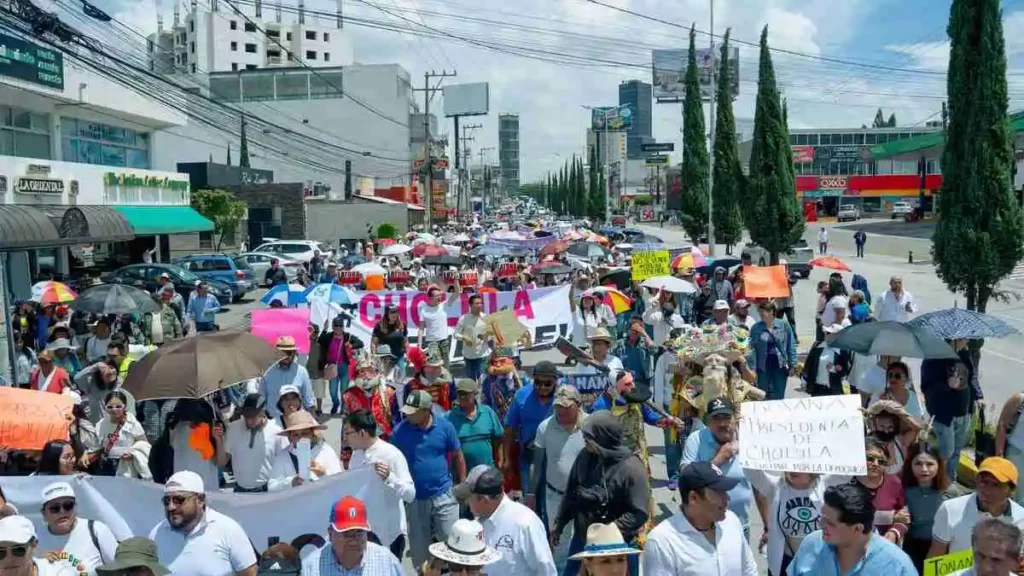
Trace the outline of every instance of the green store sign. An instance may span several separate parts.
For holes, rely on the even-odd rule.
[[[185,180],[176,180],[168,177],[148,176],[141,176],[133,174],[120,174],[113,172],[107,172],[104,177],[104,184],[107,186],[130,187],[135,188],[159,188],[178,191],[189,191],[189,181]]]
[[[0,75],[63,91],[64,85],[64,77],[63,58],[60,52],[5,34],[0,34]]]

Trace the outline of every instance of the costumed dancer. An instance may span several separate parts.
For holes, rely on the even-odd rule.
[[[512,350],[502,347],[496,347],[493,352],[487,368],[487,373],[483,380],[482,392],[483,396],[482,401],[494,410],[500,422],[505,422],[506,415],[515,397],[516,392],[525,385],[524,378],[528,384],[530,377],[518,373],[513,360],[510,356]],[[505,455],[505,460],[501,459],[499,453],[502,449],[502,444],[496,442],[493,447],[495,462],[518,462],[520,457],[518,442],[513,444],[510,453]],[[519,476],[519,467],[511,466],[508,470],[513,470],[517,473],[504,475],[505,487],[506,491],[522,490],[522,480]]]
[[[380,366],[376,357],[365,350],[359,357],[356,363],[354,383],[343,395],[344,414],[350,414],[358,410],[367,410],[371,412],[378,425],[377,437],[387,440],[400,414],[395,390],[381,374]]]
[[[402,397],[407,398],[412,391],[426,390],[431,396],[439,414],[447,413],[452,407],[454,381],[445,367],[441,357],[434,350],[428,355],[420,348],[416,346],[411,346],[408,353],[409,363],[413,366],[414,376],[404,385]]]

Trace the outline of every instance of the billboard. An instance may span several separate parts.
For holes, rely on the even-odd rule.
[[[607,130],[612,131],[617,131],[628,130],[632,125],[633,114],[631,109],[627,106],[622,106],[616,107],[596,107],[592,108],[592,129],[595,131],[603,131],[606,129],[605,124],[607,121]]]
[[[682,102],[685,96],[685,74],[688,58],[688,49],[672,49],[670,50],[656,50],[652,51],[653,85],[653,98],[659,102]],[[710,48],[699,48],[696,55],[699,82],[703,100],[709,100],[713,89],[711,79],[713,66],[717,66],[718,55],[712,60]],[[739,48],[731,48],[729,55],[729,63],[733,98],[739,94]],[[716,48],[716,53],[720,50]]]
[[[656,155],[649,155],[645,157],[645,165],[649,167],[660,166],[667,166],[669,163],[669,156],[660,155],[654,154]]]
[[[670,152],[674,151],[674,143],[669,142],[667,143],[645,143],[641,145],[641,150],[644,152]]]
[[[64,79],[63,56],[59,51],[54,50],[4,34],[0,34],[0,75],[59,90],[64,90]]]
[[[446,117],[461,116],[488,115],[489,111],[489,83],[469,83],[461,84],[447,85],[443,87],[443,109]]]

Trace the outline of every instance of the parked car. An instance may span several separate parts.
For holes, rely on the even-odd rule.
[[[810,262],[814,257],[814,253],[805,240],[801,239],[794,244],[791,250],[779,256],[781,260],[786,260],[787,269],[790,275],[805,278],[809,277],[811,270]],[[753,265],[762,266],[770,265],[770,255],[767,250],[755,244],[746,244],[741,253],[741,258],[749,258]]]
[[[321,242],[302,240],[282,240],[278,241],[265,243],[252,250],[252,252],[287,256],[294,260],[298,260],[307,265],[312,259],[316,251],[318,251],[329,259],[333,256],[333,249],[329,246]]]
[[[194,289],[196,283],[202,281],[199,276],[175,264],[133,264],[118,269],[102,277],[103,283],[119,283],[136,286],[137,285],[151,293],[157,291],[161,285],[159,279],[162,274],[167,274],[170,281],[175,286],[175,290],[186,302]],[[208,280],[211,294],[215,296],[222,306],[230,303],[233,297],[231,287],[217,280]]]
[[[258,281],[252,269],[244,261],[240,261],[228,254],[207,254],[205,255],[192,255],[177,259],[175,263],[192,272],[204,280],[214,280],[222,282],[231,288],[234,302],[239,300],[259,286]]]
[[[263,285],[267,270],[271,268],[272,263],[275,259],[279,261],[287,276],[289,284],[294,281],[298,273],[298,269],[304,267],[302,262],[284,255],[250,252],[236,255],[236,259],[242,261],[251,268],[256,281],[257,285]]]
[[[855,221],[860,219],[860,211],[856,206],[850,205],[844,205],[839,208],[837,216],[838,222],[849,221]]]
[[[897,202],[893,204],[893,209],[891,213],[891,219],[895,219],[901,216],[905,217],[910,214],[914,213],[914,207],[910,203],[904,202]]]

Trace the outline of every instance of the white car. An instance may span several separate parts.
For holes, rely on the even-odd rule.
[[[837,216],[838,221],[841,222],[848,220],[856,221],[860,219],[860,213],[858,207],[851,205],[845,205],[840,207]]]
[[[334,250],[322,242],[302,240],[279,240],[277,241],[265,243],[252,250],[252,252],[273,255],[282,255],[306,264],[310,262],[317,250],[329,260],[333,257]]]
[[[278,254],[249,252],[236,255],[235,259],[248,265],[252,270],[258,285],[263,285],[267,270],[271,269],[272,261],[277,259],[285,271],[289,283],[293,282],[296,278],[299,269],[303,267],[303,263],[290,257]]]
[[[900,216],[905,216],[914,212],[914,207],[910,204],[906,202],[897,202],[893,204],[893,208],[891,214],[891,218],[894,219]]]

